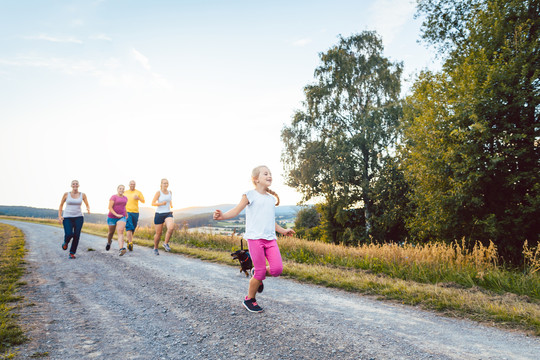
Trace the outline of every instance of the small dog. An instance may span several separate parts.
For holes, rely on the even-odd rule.
[[[241,249],[236,251],[232,253],[231,254],[233,260],[239,260],[241,268],[240,271],[245,273],[246,277],[249,277],[249,273],[253,266],[252,260],[250,256],[249,251],[243,249],[243,243],[242,239],[240,239],[241,245]]]

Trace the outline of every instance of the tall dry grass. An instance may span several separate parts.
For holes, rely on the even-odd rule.
[[[533,300],[540,300],[540,247],[530,248],[525,242],[523,252],[525,265],[522,271],[507,269],[498,263],[498,254],[496,246],[491,242],[487,247],[478,242],[471,248],[466,248],[464,240],[451,243],[432,243],[416,245],[411,243],[399,244],[365,244],[354,247],[326,243],[319,241],[311,241],[294,237],[281,237],[278,242],[284,260],[305,264],[329,266],[340,268],[360,269],[377,274],[384,274],[393,278],[447,286],[470,288],[478,287],[501,294],[505,292],[528,296]],[[240,238],[236,236],[227,236],[193,232],[177,229],[171,239],[172,243],[184,244],[188,246],[232,252],[240,248]],[[154,236],[154,227],[143,227],[136,230],[136,238],[152,240]],[[102,235],[107,233],[107,225],[85,224],[83,230]],[[43,222],[55,223],[47,220]]]
[[[492,244],[484,246],[478,242],[472,249],[466,248],[463,241],[450,244],[434,243],[422,245],[404,244],[373,244],[351,247],[306,240],[292,237],[278,239],[285,265],[284,274],[302,281],[375,295],[407,304],[419,305],[454,316],[458,315],[481,321],[493,322],[524,330],[531,330],[540,337],[540,260],[540,250],[524,244],[523,253],[525,266],[520,270],[506,268],[497,262],[497,248]],[[207,260],[233,264],[228,253],[240,248],[240,238],[236,236],[226,236],[177,230],[172,237],[172,251]],[[153,246],[154,227],[138,228],[135,239],[139,246]],[[102,236],[107,234],[107,225],[84,224],[83,231]],[[29,219],[28,221],[59,225],[57,221]]]

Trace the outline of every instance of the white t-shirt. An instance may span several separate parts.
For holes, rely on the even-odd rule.
[[[246,208],[246,230],[244,234],[244,239],[258,239],[273,240],[277,239],[275,229],[275,198],[269,194],[261,194],[255,190],[251,190],[244,193],[245,194],[249,202]]]

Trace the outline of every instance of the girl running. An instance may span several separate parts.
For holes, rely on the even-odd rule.
[[[174,224],[173,215],[171,210],[172,206],[172,192],[168,190],[169,183],[167,179],[161,179],[161,188],[155,195],[152,201],[152,206],[157,206],[157,207],[154,219],[155,228],[156,232],[154,238],[154,254],[159,255],[158,247],[163,228],[163,224],[165,224],[167,229],[163,246],[166,252],[170,251],[169,241],[174,229]]]
[[[73,240],[71,244],[69,256],[70,259],[76,259],[75,254],[78,246],[80,235],[84,221],[84,218],[81,209],[82,202],[84,201],[88,214],[90,214],[90,210],[86,195],[78,191],[79,185],[78,179],[71,182],[72,192],[67,192],[63,195],[59,209],[58,216],[59,223],[63,224],[65,234],[62,249],[66,251],[70,241]],[[62,214],[64,203],[66,204],[66,207]]]
[[[126,248],[124,246],[124,230],[126,225],[127,217],[126,206],[128,199],[127,197],[123,195],[125,189],[124,185],[119,185],[117,188],[117,194],[111,196],[109,203],[109,210],[107,222],[109,228],[107,245],[105,250],[109,251],[111,246],[113,236],[116,228],[118,236],[119,252],[119,256],[123,256],[126,252]]]
[[[275,206],[279,205],[279,196],[269,188],[272,182],[272,175],[267,166],[258,166],[252,172],[252,179],[255,189],[244,193],[238,205],[232,209],[224,213],[217,209],[212,217],[216,220],[227,220],[235,217],[246,207],[246,230],[244,236],[248,243],[248,247],[254,266],[254,274],[249,283],[248,294],[243,301],[243,305],[249,312],[261,312],[264,310],[256,303],[255,294],[263,290],[263,281],[267,275],[276,277],[282,273],[283,268],[281,256],[277,243],[276,231],[284,235],[291,235],[295,233],[293,229],[284,229],[275,222]],[[268,260],[268,266],[265,265]]]

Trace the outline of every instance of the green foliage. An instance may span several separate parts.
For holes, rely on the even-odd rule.
[[[294,228],[297,236],[307,239],[313,239],[313,240],[321,238],[321,230],[320,226],[321,222],[321,216],[318,212],[315,207],[311,206],[300,209],[297,214],[294,225]]]
[[[13,355],[10,350],[11,346],[22,344],[26,339],[23,332],[16,321],[16,316],[12,312],[12,307],[10,304],[21,300],[21,296],[14,295],[19,285],[18,281],[23,274],[24,270],[23,263],[24,251],[24,236],[21,230],[9,225],[4,224],[0,224],[0,340],[0,356],[9,358]]]
[[[538,50],[540,25],[540,5],[539,1],[475,0],[457,2],[446,0],[419,1],[419,11],[427,16],[424,25],[424,38],[447,52],[443,70],[440,74],[422,73],[414,85],[412,94],[407,100],[404,131],[405,145],[403,151],[405,175],[412,188],[411,198],[416,213],[407,221],[412,235],[423,240],[466,238],[471,242],[478,239],[485,243],[492,238],[502,255],[507,261],[516,262],[521,258],[521,245],[527,238],[533,245],[538,243],[540,223],[539,190],[539,177],[540,153],[538,148],[540,92],[540,54]]]
[[[343,220],[336,219],[344,209],[362,208],[364,212],[364,229],[368,234],[372,220],[372,185],[380,170],[382,157],[397,138],[397,127],[401,112],[399,97],[402,65],[390,61],[382,55],[383,48],[381,39],[373,32],[366,31],[348,38],[340,37],[339,43],[320,55],[321,65],[315,70],[316,82],[305,87],[304,110],[295,112],[291,126],[285,126],[282,131],[282,140],[285,146],[282,157],[287,177],[287,184],[302,193],[305,201],[314,198],[323,198],[322,220],[323,238],[334,243],[341,242],[340,233],[344,231]]]
[[[372,238],[380,242],[401,242],[406,240],[408,233],[406,227],[406,219],[410,216],[411,208],[408,196],[410,190],[409,185],[406,181],[403,171],[399,166],[401,159],[398,157],[392,157],[388,156],[384,160],[379,176],[374,180],[373,193],[373,223]]]

